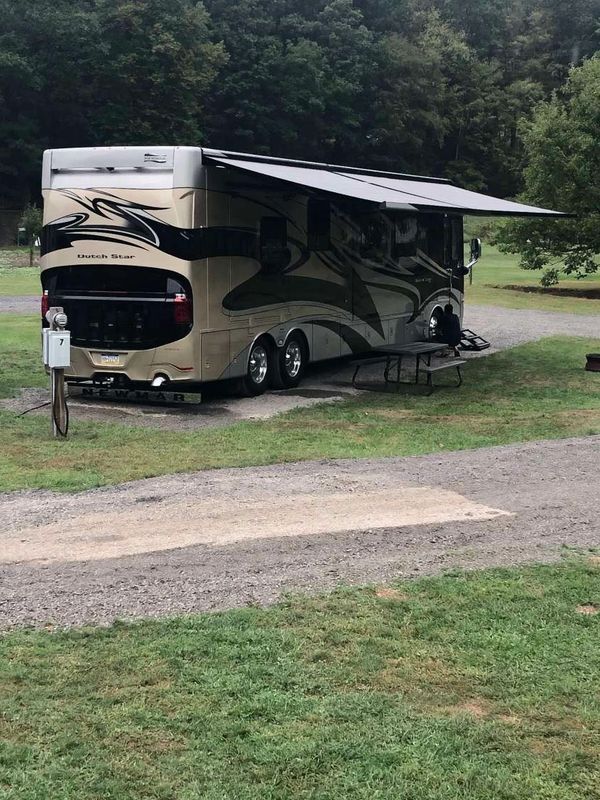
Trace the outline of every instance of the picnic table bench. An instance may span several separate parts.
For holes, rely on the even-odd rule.
[[[436,342],[419,341],[411,343],[384,345],[375,349],[372,356],[352,362],[356,365],[352,381],[353,386],[358,389],[371,389],[371,386],[357,384],[357,378],[360,371],[364,366],[375,364],[385,364],[383,376],[386,389],[390,385],[399,386],[407,381],[401,381],[402,360],[406,357],[415,357],[415,374],[414,385],[419,385],[419,377],[421,373],[427,375],[426,384],[430,394],[434,389],[433,376],[445,370],[455,368],[458,376],[457,389],[462,383],[461,366],[467,362],[463,359],[452,358],[438,364],[431,366],[431,356],[447,348],[447,344]],[[390,377],[393,368],[396,374],[395,380]]]

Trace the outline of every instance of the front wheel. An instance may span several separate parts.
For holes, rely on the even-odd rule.
[[[278,388],[293,388],[299,385],[304,375],[308,358],[306,347],[302,338],[299,336],[292,334],[288,339],[283,347],[278,350],[277,359],[277,373],[274,382]]]
[[[256,396],[261,394],[268,388],[270,377],[272,360],[272,356],[268,346],[263,340],[259,340],[252,345],[250,352],[246,376],[242,380],[242,391],[245,396]]]

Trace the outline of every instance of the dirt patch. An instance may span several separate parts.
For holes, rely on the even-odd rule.
[[[443,705],[438,709],[443,715],[452,716],[462,716],[466,715],[477,719],[498,721],[513,727],[519,726],[523,720],[517,715],[509,713],[498,713],[495,705],[491,702],[484,698],[469,698],[461,702],[451,705]]]
[[[522,719],[516,715],[512,714],[501,714],[496,718],[500,721],[508,725],[516,726],[521,725]]]
[[[600,607],[593,604],[584,604],[576,607],[576,612],[582,615],[595,615],[599,613]]]
[[[400,693],[420,707],[426,707],[439,710],[450,708],[447,704],[449,698],[465,696],[471,687],[467,678],[451,664],[432,656],[422,655],[421,657],[391,658],[386,660],[384,667],[377,676],[376,683],[384,692]]]
[[[569,716],[565,713],[561,718],[550,714],[546,716],[542,715],[528,720],[527,733],[535,732],[535,735],[529,738],[528,747],[534,754],[551,758],[559,754],[579,752],[597,760],[597,747],[592,735],[590,745],[590,727],[579,718]]]
[[[513,284],[501,285],[496,285],[490,284],[490,288],[500,289],[528,293],[557,296],[590,299],[600,299],[600,287],[579,288],[555,286],[547,287],[532,285]]]
[[[365,416],[372,416],[374,419],[378,417],[385,419],[396,420],[404,420],[416,417],[415,416],[415,412],[410,409],[403,409],[399,408],[395,409],[390,408],[388,409],[378,409],[372,412],[368,411],[365,412]]]
[[[580,409],[576,410],[566,410],[551,414],[543,415],[547,419],[552,419],[560,428],[562,435],[571,435],[580,431],[582,423],[586,423],[589,427],[586,428],[586,433],[591,436],[600,434],[600,409]]]
[[[489,704],[482,700],[469,700],[451,707],[447,707],[445,710],[452,715],[457,715],[466,714],[480,719],[485,718],[490,716],[492,712]]]
[[[564,410],[552,413],[552,416],[561,417],[568,417],[566,418],[576,417],[580,419],[585,419],[589,418],[595,420],[600,420],[600,408],[591,408],[587,409],[583,408],[573,409]]]
[[[409,595],[405,593],[391,587],[381,587],[377,589],[376,588],[375,593],[377,597],[382,599],[399,601],[400,602],[409,600]]]

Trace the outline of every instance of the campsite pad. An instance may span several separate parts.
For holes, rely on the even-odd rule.
[[[204,392],[202,404],[186,405],[164,405],[72,398],[68,400],[72,427],[79,422],[110,422],[129,426],[182,431],[224,426],[243,420],[266,419],[295,408],[306,407],[325,402],[336,402],[358,393],[350,384],[351,369],[347,368],[350,373],[347,382],[333,381],[336,376],[329,374],[325,380],[317,371],[298,388],[284,391],[272,391],[260,396],[247,398],[225,394],[226,388],[221,386],[221,394]],[[20,413],[49,401],[49,391],[44,389],[23,389],[17,397],[0,401],[0,408]],[[43,407],[31,412],[49,416],[49,408]],[[341,368],[338,363],[331,372],[337,372]]]
[[[474,502],[457,493],[436,487],[399,486],[393,490],[313,493],[297,493],[293,496],[231,501],[228,497],[199,499],[189,498],[183,507],[178,500],[157,498],[155,502],[145,502],[121,511],[108,508],[104,511],[81,514],[69,519],[11,531],[5,539],[0,561],[5,563],[103,559],[201,544],[219,546],[247,540],[327,534],[364,529],[393,528],[414,525],[463,521],[489,520],[510,513]]]

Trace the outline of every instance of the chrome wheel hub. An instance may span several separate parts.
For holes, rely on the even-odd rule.
[[[295,378],[299,374],[302,364],[302,353],[301,348],[297,341],[291,341],[286,345],[285,352],[285,371],[289,378]]]
[[[438,316],[434,314],[430,317],[429,326],[429,336],[430,340],[435,341],[439,333],[439,320]]]
[[[261,345],[256,345],[251,351],[249,363],[249,373],[252,380],[257,386],[263,383],[266,377],[268,368],[268,357],[266,349]]]

